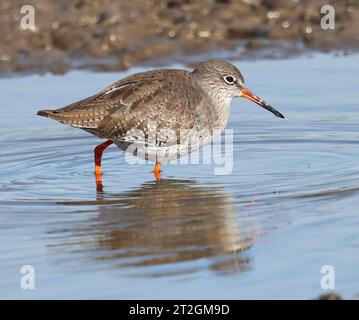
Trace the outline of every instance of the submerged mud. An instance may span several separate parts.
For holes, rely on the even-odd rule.
[[[270,58],[283,57],[311,50],[329,51],[334,50],[349,52],[359,47],[359,5],[355,0],[337,1],[321,0],[295,1],[273,0],[205,0],[201,1],[183,0],[142,0],[123,1],[103,0],[99,1],[77,0],[30,0],[25,3],[21,0],[3,0],[0,4],[0,27],[2,32],[0,44],[0,73],[36,72],[64,73],[70,69],[81,68],[100,70],[124,70],[134,65],[159,64],[170,61],[189,62],[197,59],[198,55],[211,56],[212,51],[225,58],[244,59],[263,57]],[[335,10],[335,30],[323,30],[320,23],[323,16],[320,12],[322,5],[332,5]],[[19,9],[25,4],[33,5],[35,12],[35,28],[29,30],[21,28],[21,21],[24,16]]]

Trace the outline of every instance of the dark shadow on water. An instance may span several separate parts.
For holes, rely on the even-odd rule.
[[[233,196],[226,189],[210,185],[205,187],[192,180],[186,180],[164,179],[165,180],[148,182],[133,190],[118,194],[112,194],[104,193],[101,201],[92,202],[87,201],[62,203],[62,205],[91,206],[87,208],[97,208],[97,212],[87,220],[82,222],[78,225],[64,225],[49,232],[56,235],[56,243],[51,244],[50,248],[73,253],[86,253],[86,260],[90,256],[90,263],[99,263],[117,268],[129,268],[132,272],[136,266],[139,273],[145,276],[159,276],[190,273],[203,269],[203,263],[190,263],[205,258],[205,267],[221,274],[230,274],[250,269],[251,259],[246,252],[253,244],[249,227],[242,231],[238,223]],[[61,239],[65,240],[62,244]]]

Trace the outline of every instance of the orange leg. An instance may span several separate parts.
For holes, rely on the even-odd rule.
[[[154,168],[152,172],[153,172],[156,179],[157,180],[161,180],[161,174],[160,176],[161,169],[160,171],[161,166],[160,162],[156,161],[155,167]]]
[[[111,140],[109,140],[97,146],[96,147],[94,151],[95,167],[95,174],[96,178],[97,192],[103,192],[102,178],[101,161],[102,155],[104,150],[113,143]]]

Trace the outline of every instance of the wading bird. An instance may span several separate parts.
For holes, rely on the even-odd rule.
[[[282,114],[245,87],[243,75],[233,64],[220,60],[209,60],[198,64],[193,71],[177,69],[161,69],[134,74],[116,82],[95,95],[56,110],[44,110],[38,111],[38,115],[48,117],[70,126],[82,129],[107,140],[95,148],[95,172],[98,191],[102,191],[101,160],[104,149],[114,143],[123,150],[156,163],[153,171],[156,179],[160,179],[160,164],[182,156],[197,149],[201,146],[210,142],[213,137],[223,131],[228,121],[230,105],[232,98],[239,97],[247,98],[273,113],[276,117],[285,118]]]

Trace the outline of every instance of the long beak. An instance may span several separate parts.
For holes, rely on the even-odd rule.
[[[267,103],[262,99],[245,87],[244,86],[241,90],[241,96],[245,98],[254,102],[262,107],[267,110],[271,112],[276,116],[280,118],[284,118],[284,116],[278,111]]]

